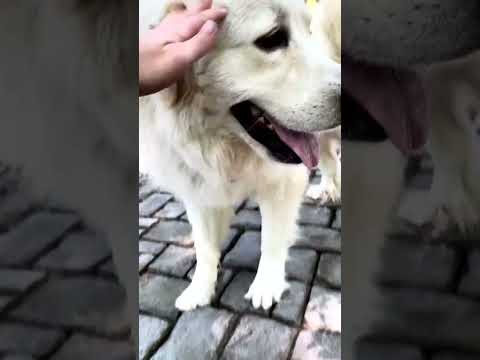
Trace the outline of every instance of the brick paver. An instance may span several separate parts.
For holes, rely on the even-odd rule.
[[[85,359],[130,360],[134,358],[132,345],[128,339],[129,325],[125,318],[123,309],[125,298],[124,291],[117,282],[108,244],[103,237],[97,235],[75,214],[52,205],[38,203],[21,181],[20,174],[14,169],[2,165],[0,173],[0,359],[15,360],[51,359],[58,360],[81,360]]]
[[[377,321],[370,334],[358,346],[358,359],[363,360],[389,359],[396,360],[445,360],[480,359],[480,266],[479,246],[480,234],[477,230],[465,236],[453,231],[433,241],[425,236],[421,226],[409,223],[408,230],[387,238],[382,254],[379,275],[379,288],[382,299],[380,310],[384,313]],[[431,183],[433,172],[430,158],[425,156],[415,163],[416,170],[407,181],[409,192],[417,194],[427,191]],[[404,211],[400,213],[404,219],[409,211]],[[408,192],[404,199],[409,199]]]
[[[292,247],[287,271],[291,288],[284,295],[283,301],[269,311],[255,310],[243,297],[254,276],[258,261],[260,213],[256,204],[249,200],[239,207],[230,233],[222,250],[222,268],[212,306],[181,314],[174,306],[175,299],[188,285],[195,268],[190,227],[182,206],[173,196],[155,188],[142,177],[139,192],[139,256],[141,260],[139,289],[141,349],[141,359],[211,359],[253,359],[336,360],[341,358],[341,208],[321,207],[307,200],[302,209],[301,230],[298,240]],[[118,283],[108,247],[103,239],[92,232],[79,216],[52,206],[38,204],[18,182],[16,172],[2,165],[0,173],[0,326],[0,359],[132,359],[131,348],[128,340],[128,324],[123,315],[124,293]],[[359,359],[467,360],[480,358],[480,252],[477,233],[472,233],[466,241],[454,234],[433,242],[424,238],[420,228],[410,227],[408,233],[387,239],[382,254],[382,270],[379,274],[379,285],[385,300],[385,314],[368,338],[358,343]],[[409,181],[410,188],[425,191],[431,181],[431,167],[425,165],[419,174]]]
[[[140,190],[140,208],[144,217],[140,219],[139,226],[143,231],[139,242],[141,267],[140,287],[141,359],[167,360],[248,359],[304,359],[305,352],[313,348],[330,360],[340,360],[340,307],[341,209],[334,207],[323,207],[307,199],[301,210],[299,239],[290,250],[286,270],[291,287],[285,293],[281,302],[268,311],[254,308],[244,297],[255,276],[260,257],[260,241],[261,219],[259,208],[255,202],[248,200],[237,208],[230,232],[222,247],[222,265],[216,292],[211,305],[191,312],[181,313],[174,308],[175,299],[185,289],[193,274],[195,258],[192,240],[189,236],[190,228],[183,206],[169,195],[152,189],[145,177]],[[316,319],[314,314],[325,320],[314,329],[312,323]],[[151,216],[152,208],[162,207]],[[319,183],[318,173],[311,181]]]

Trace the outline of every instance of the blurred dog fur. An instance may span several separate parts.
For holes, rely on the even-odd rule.
[[[131,102],[138,97],[137,13],[128,0],[91,1],[87,0],[55,0],[40,2],[22,0],[1,5],[0,38],[4,52],[0,73],[0,90],[2,105],[2,119],[0,123],[0,160],[8,163],[21,166],[26,179],[30,180],[39,198],[52,197],[55,204],[61,204],[80,213],[83,219],[106,237],[111,247],[118,277],[128,292],[128,310],[132,326],[132,337],[136,342],[138,327],[138,243],[137,239],[138,195],[138,108]]]

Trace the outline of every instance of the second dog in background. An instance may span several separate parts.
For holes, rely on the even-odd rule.
[[[320,146],[318,168],[321,173],[321,180],[320,184],[311,186],[306,195],[309,197],[322,203],[333,203],[337,204],[341,202],[341,127],[317,133]],[[341,0],[324,0],[318,3],[316,0],[306,2],[312,10],[313,16],[311,26],[312,35],[317,42],[319,47],[319,51],[326,51],[335,62],[341,63]],[[327,46],[326,50],[323,46]]]

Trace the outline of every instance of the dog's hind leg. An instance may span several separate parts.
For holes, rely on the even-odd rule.
[[[195,272],[191,283],[188,287],[177,299],[175,304],[178,309],[184,311],[188,311],[200,306],[209,304],[214,293],[218,272],[218,268],[220,257],[220,245],[227,235],[233,212],[233,208],[215,208],[186,204],[187,215],[192,226],[192,235],[195,246],[197,263]]]
[[[256,194],[262,217],[262,232],[261,257],[256,276],[244,298],[251,299],[253,305],[256,309],[261,306],[265,309],[270,308],[274,301],[278,302],[288,286],[285,277],[285,265],[287,258],[288,248],[295,238],[297,227],[296,222],[300,206],[307,183],[307,172],[300,168],[297,173],[288,173],[284,178],[289,179],[276,185],[265,186]]]

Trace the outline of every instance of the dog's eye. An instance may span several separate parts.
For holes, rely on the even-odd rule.
[[[269,33],[259,38],[255,42],[255,46],[264,51],[269,52],[274,51],[278,49],[288,47],[289,43],[289,35],[288,30],[282,27],[275,29]]]

